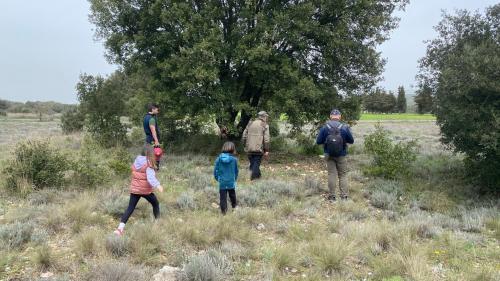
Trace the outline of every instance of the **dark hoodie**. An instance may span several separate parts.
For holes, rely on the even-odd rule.
[[[219,189],[234,189],[236,186],[236,181],[238,177],[238,163],[236,158],[229,153],[221,153],[218,157],[215,162],[214,173],[214,177],[219,183]]]

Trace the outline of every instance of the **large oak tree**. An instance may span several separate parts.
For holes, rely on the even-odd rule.
[[[398,20],[392,15],[395,10],[404,7],[408,0],[323,0],[307,1],[251,0],[193,0],[189,1],[161,0],[91,0],[91,20],[97,27],[96,36],[104,41],[110,61],[121,65],[128,75],[140,73],[147,76],[148,86],[147,96],[138,100],[157,99],[171,118],[185,119],[189,117],[202,116],[215,119],[219,126],[227,126],[235,136],[241,133],[253,114],[260,109],[266,109],[276,116],[285,112],[290,123],[297,127],[307,122],[324,119],[333,106],[344,109],[346,118],[353,119],[358,115],[358,99],[352,97],[375,84],[384,65],[376,46],[387,39],[388,32],[396,26]]]

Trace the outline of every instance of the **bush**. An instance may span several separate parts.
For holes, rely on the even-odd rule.
[[[218,252],[214,250],[210,250],[199,255],[189,258],[188,263],[184,265],[184,269],[179,278],[182,281],[211,281],[228,280],[229,277],[233,270],[232,264],[227,257]]]
[[[105,245],[105,247],[108,252],[109,253],[115,257],[121,257],[127,255],[130,251],[130,245],[128,238],[124,237],[120,237],[115,235],[111,235],[106,238]]]
[[[100,264],[92,269],[87,275],[85,279],[87,281],[139,281],[148,280],[144,271],[141,267],[137,267],[127,263],[121,262],[107,262],[109,263]]]
[[[79,108],[75,107],[65,112],[61,115],[61,124],[62,132],[65,134],[82,131],[84,126],[85,118],[85,114],[80,111]]]
[[[75,174],[74,180],[76,184],[87,187],[94,187],[107,181],[109,172],[107,166],[105,162],[102,155],[102,149],[95,143],[91,140],[87,138],[84,143],[80,151],[79,156],[73,163]]]
[[[184,192],[177,198],[176,203],[177,207],[182,210],[192,210],[196,209],[196,204],[192,195],[192,194],[185,192]]]
[[[319,155],[323,154],[323,150],[322,146],[316,144],[315,139],[311,137],[304,134],[298,134],[295,138],[299,147],[300,152],[307,155]]]
[[[26,222],[22,223],[20,222],[16,222],[18,223],[8,224],[0,226],[0,240],[2,241],[1,248],[12,249],[16,249],[22,246],[30,241],[33,230],[34,227],[32,223]]]
[[[132,158],[129,152],[123,147],[120,146],[110,150],[110,158],[108,164],[109,168],[117,175],[124,177],[129,175],[130,174]]]
[[[14,154],[14,159],[9,161],[4,171],[7,177],[7,185],[14,191],[18,191],[23,187],[19,184],[24,179],[35,188],[39,189],[51,186],[58,187],[64,184],[64,175],[68,168],[68,161],[63,155],[54,148],[51,147],[48,141],[25,141],[19,143],[16,147]]]
[[[376,190],[374,191],[373,191],[370,197],[370,203],[375,207],[388,210],[393,210],[397,204],[397,198],[395,194],[393,193],[389,193],[382,190]]]
[[[374,157],[374,165],[368,168],[367,167],[367,172],[374,175],[392,179],[407,175],[409,172],[409,166],[416,158],[416,142],[412,141],[404,143],[392,143],[389,137],[389,133],[378,124],[374,133],[370,134],[365,139],[364,147],[366,152]]]
[[[100,209],[102,209],[104,213],[112,216],[116,218],[119,218],[123,213],[127,207],[129,198],[121,193],[114,192],[110,192],[106,194],[103,197],[107,199],[102,201],[101,200]]]

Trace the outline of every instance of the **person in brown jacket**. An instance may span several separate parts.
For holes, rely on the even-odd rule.
[[[257,179],[261,177],[260,167],[261,161],[263,156],[267,157],[269,154],[270,138],[269,125],[267,124],[268,116],[267,112],[263,111],[260,111],[257,116],[257,118],[249,123],[243,133],[242,140],[245,147],[245,152],[247,152],[248,157],[250,164],[249,168],[251,172],[251,180]]]

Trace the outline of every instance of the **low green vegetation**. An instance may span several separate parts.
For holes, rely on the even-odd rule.
[[[431,114],[422,114],[400,113],[392,113],[384,114],[366,113],[362,113],[360,119],[362,121],[375,121],[396,120],[409,121],[422,120],[426,121],[427,120],[432,121],[437,120],[435,116]]]
[[[218,207],[218,190],[212,177],[213,159],[217,152],[215,146],[210,154],[188,153],[187,146],[176,154],[168,153],[158,175],[167,191],[158,195],[162,216],[153,224],[150,205],[142,199],[127,225],[124,237],[117,237],[112,233],[127,205],[129,179],[123,168],[129,164],[138,148],[104,148],[84,135],[56,136],[46,142],[72,163],[66,170],[62,187],[50,186],[26,192],[11,188],[0,199],[0,238],[4,241],[0,249],[0,276],[7,279],[18,278],[38,279],[41,273],[48,271],[54,273],[53,280],[148,280],[165,265],[181,268],[179,280],[434,280],[496,280],[498,273],[499,209],[498,201],[478,196],[477,190],[464,182],[461,158],[433,145],[432,139],[437,133],[432,122],[408,122],[404,127],[389,121],[377,129],[372,123],[362,123],[352,127],[358,146],[351,152],[350,193],[352,200],[329,203],[326,199],[326,171],[323,160],[316,154],[305,155],[300,143],[292,141],[282,134],[283,144],[275,147],[271,158],[262,164],[264,179],[251,183],[246,172],[247,163],[245,155],[240,155],[240,177],[237,190],[239,207],[222,216]],[[377,166],[373,158],[388,156],[384,153],[376,155],[364,146],[374,134],[382,132],[383,148],[388,149],[413,138],[406,129],[422,131],[420,145],[425,154],[414,151],[415,161],[405,162],[406,171],[389,169],[395,178],[372,174],[367,168]],[[7,155],[1,165],[9,164],[15,156]],[[9,188],[5,179],[2,187]],[[380,141],[375,144],[380,150]]]

